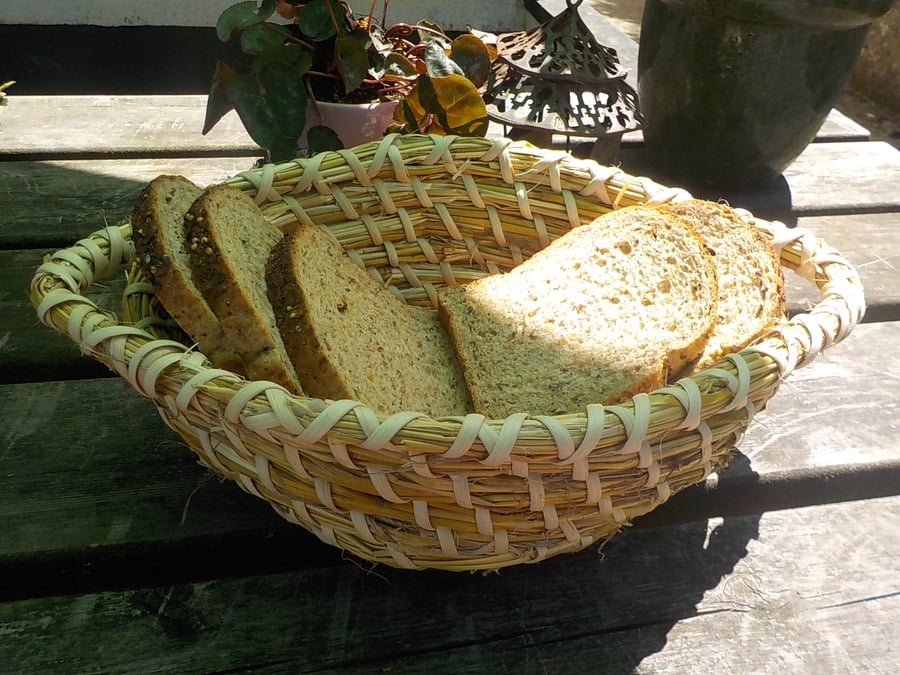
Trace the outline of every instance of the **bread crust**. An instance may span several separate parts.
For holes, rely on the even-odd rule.
[[[687,364],[678,375],[683,376],[710,366],[728,354],[744,348],[776,326],[785,316],[785,287],[780,260],[768,237],[726,205],[701,199],[692,199],[659,206],[660,210],[686,220],[701,237],[712,252],[717,272],[719,295],[716,325],[702,354],[694,361]]]
[[[273,381],[300,395],[303,391],[283,344],[265,288],[265,263],[272,249],[282,237],[281,232],[264,218],[253,200],[237,188],[223,184],[207,188],[195,201],[185,216],[186,239],[192,273],[198,288],[217,318],[228,341],[245,362],[248,378]]]
[[[164,307],[215,366],[228,369],[240,374],[245,374],[244,364],[227,340],[218,320],[194,283],[185,242],[184,215],[194,201],[202,192],[201,188],[181,175],[161,175],[150,182],[141,192],[131,216],[132,228],[137,260],[143,274],[153,287],[156,295]]]

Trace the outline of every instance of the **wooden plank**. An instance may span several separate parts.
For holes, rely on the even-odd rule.
[[[733,206],[745,208],[762,217],[781,219],[792,223],[795,217],[832,214],[900,212],[900,191],[891,187],[900,184],[900,151],[884,142],[849,143],[838,142],[811,143],[777,182],[765,188],[749,192],[686,186],[697,196],[715,200],[725,199]],[[661,176],[650,165],[642,148],[623,147],[620,156],[623,169],[631,174],[648,176],[664,184],[673,186],[682,184],[677,178]]]
[[[245,131],[235,112],[228,113],[206,136],[201,134],[207,96],[200,94],[174,95],[126,96],[122,95],[8,96],[8,104],[2,112],[0,158],[37,159],[72,157],[107,158],[111,156],[143,157],[164,156],[261,156],[260,150]],[[835,109],[829,114],[817,135],[817,141],[861,141],[870,139],[868,131]],[[622,139],[627,146],[643,143],[641,132],[632,132]],[[491,134],[502,134],[499,126],[493,124]]]
[[[67,246],[89,233],[129,216],[141,188],[153,178],[164,173],[180,174],[202,185],[217,182],[252,167],[254,159],[246,157],[204,158],[200,157],[130,160],[65,160],[38,162],[0,162],[0,193],[3,197],[4,207],[0,213],[0,247],[30,248]]]
[[[41,263],[44,251],[30,249],[22,251],[0,251],[0,347],[0,384],[94,377],[104,377],[112,374],[105,366],[81,354],[78,348],[69,338],[58,333],[40,323],[29,298],[30,283],[35,271]],[[120,312],[124,278],[120,276],[96,283],[89,297],[100,306]]]
[[[753,470],[761,475],[780,470],[845,466],[861,462],[900,461],[900,446],[897,442],[896,422],[900,417],[900,372],[885,367],[888,345],[900,345],[900,321],[861,325],[843,342],[820,354],[813,363],[793,372],[757,419],[758,424],[748,430],[741,444],[742,451],[750,458]]]
[[[240,539],[245,537],[271,553],[264,563],[278,568],[296,564],[297,548],[308,551],[308,558],[318,561],[339,555],[296,528],[283,522],[267,505],[241,492],[235,485],[204,480],[205,472],[194,464],[193,454],[163,424],[152,407],[118,378],[0,386],[0,428],[5,429],[0,463],[0,577],[21,588],[96,583],[98,570],[132,579],[135,574],[165,573],[165,564],[181,564],[210,576],[233,565],[255,564]],[[769,501],[773,492],[791,497],[791,506],[900,493],[900,446],[896,441],[899,391],[878,356],[898,344],[900,322],[862,325],[849,339],[792,376],[750,429],[740,447],[749,460],[740,458],[714,482],[676,496],[653,514],[659,522],[676,522],[727,512],[785,505]],[[198,536],[207,541],[182,564],[186,548]],[[825,480],[830,473],[865,477],[862,481]],[[191,502],[186,525],[178,525],[187,501]],[[823,480],[808,481],[810,474]]]
[[[202,135],[206,101],[206,95],[108,96],[98,95],[56,96],[11,96],[3,113],[1,133],[0,158],[46,158],[73,155],[77,157],[122,157],[222,155],[260,156],[259,148],[248,136],[236,114],[232,112],[225,116],[209,134]]]
[[[854,212],[900,211],[900,191],[890,186],[900,185],[900,151],[884,141],[864,143],[813,143],[784,172],[791,194],[794,213],[806,215]],[[758,203],[768,198],[763,193],[752,197]],[[827,197],[832,194],[841,196],[833,204]]]
[[[122,95],[8,96],[0,127],[0,160],[91,159],[177,157],[239,157],[257,159],[265,154],[248,135],[235,111],[227,113],[208,134],[202,135],[207,95],[192,94],[158,95]],[[500,126],[491,124],[491,135],[500,135]]]
[[[877,214],[835,215],[798,218],[797,225],[806,228],[836,248],[859,271],[867,301],[866,321],[888,321],[900,319],[900,212]],[[818,300],[818,291],[811,284],[793,274],[786,274],[785,279],[790,311],[805,309]]]
[[[0,606],[0,650],[22,670],[162,672],[309,672],[345,670],[379,672],[683,672],[686,662],[694,669],[727,672],[890,672],[899,657],[894,628],[900,618],[899,497],[895,497],[627,532],[608,543],[601,559],[592,550],[486,576],[364,568],[349,564],[277,574],[12,602]]]
[[[870,131],[857,122],[838,110],[832,108],[816,135],[815,142],[830,141],[867,141],[871,139]]]
[[[678,672],[679,659],[691,658],[692,668],[702,670],[722,668],[723,672],[891,672],[900,658],[900,644],[896,640],[895,622],[900,615],[900,563],[896,555],[900,532],[896,525],[898,498],[892,498],[825,508],[813,508],[762,515],[758,537],[748,542],[746,558],[737,563],[734,573],[704,595],[694,620],[677,624],[668,634],[665,647],[642,662],[649,672]],[[875,567],[880,564],[886,565],[880,573]]]
[[[742,519],[709,524],[706,558],[696,561],[701,567],[727,565],[729,553],[739,550],[740,559],[696,604],[684,603],[679,586],[690,574],[681,566],[680,542],[660,554],[651,543],[645,554],[659,555],[673,564],[659,569],[660,576],[650,583],[643,575],[649,570],[637,565],[618,582],[636,584],[636,602],[642,609],[645,592],[655,594],[661,607],[669,603],[671,615],[660,622],[646,611],[621,631],[611,631],[589,619],[579,620],[578,610],[562,609],[562,618],[548,612],[535,629],[526,611],[519,630],[492,642],[461,643],[445,651],[396,657],[377,664],[381,671],[420,672],[446,664],[458,671],[498,668],[502,672],[627,672],[650,673],[720,672],[749,673],[775,672],[842,673],[848,672],[893,673],[900,654],[894,626],[900,614],[900,586],[895,578],[900,568],[891,550],[897,543],[897,532],[881,509],[894,510],[893,501],[883,500],[836,507],[819,507],[763,515],[743,554],[740,538],[733,538],[729,528],[751,527],[753,521]],[[592,581],[568,597],[586,593],[592,602],[606,606],[606,596],[591,589]],[[855,519],[871,512],[879,526],[894,530],[883,534]],[[608,551],[603,567],[612,563],[613,551]],[[884,561],[887,567],[879,572],[873,561]],[[540,580],[552,588],[555,580]],[[620,606],[606,608],[614,615]]]
[[[0,597],[18,597],[22,594],[71,592],[75,589],[123,584],[140,576],[165,575],[172,581],[185,577],[204,578],[212,572],[226,574],[253,569],[280,569],[302,550],[308,565],[339,558],[339,553],[278,516],[267,504],[243,493],[235,484],[222,482],[197,464],[195,454],[164,425],[153,407],[118,379],[0,386],[0,406],[4,424],[0,451]]]
[[[0,386],[4,424],[0,508],[3,536],[0,557],[5,560],[20,554],[60,551],[98,545],[195,537],[211,532],[280,524],[281,518],[260,500],[246,498],[240,490],[216,480],[210,481],[207,470],[197,464],[195,454],[162,421],[153,406],[131,389],[123,380],[117,378]],[[219,516],[227,508],[229,524],[219,523]]]
[[[794,371],[749,428],[738,447],[739,455],[723,472],[675,497],[670,504],[663,505],[647,518],[648,523],[681,519],[690,514],[746,513],[751,509],[777,509],[816,503],[900,493],[900,445],[897,441],[896,419],[900,419],[900,375],[885,367],[883,355],[890,344],[900,344],[900,321],[861,325],[842,343],[819,355],[812,364]]]

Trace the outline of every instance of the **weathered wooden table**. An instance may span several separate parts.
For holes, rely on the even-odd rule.
[[[313,671],[470,672],[688,672],[714,668],[723,672],[896,672],[900,658],[900,234],[900,153],[836,113],[778,186],[764,192],[730,196],[734,205],[814,230],[859,266],[868,295],[867,323],[808,367],[795,372],[748,432],[730,469],[677,496],[603,548],[484,576],[372,568],[320,542],[235,486],[212,480],[146,401],[97,363],[80,355],[70,342],[39,324],[27,296],[28,283],[42,256],[128,215],[141,185],[162,172],[180,173],[201,184],[216,181],[250,166],[258,153],[233,116],[201,138],[204,96],[12,97],[0,117],[0,553],[0,670],[11,672],[302,672]],[[638,138],[627,139],[620,159],[629,173],[647,173]],[[813,298],[810,288],[790,282],[791,305],[794,310]]]

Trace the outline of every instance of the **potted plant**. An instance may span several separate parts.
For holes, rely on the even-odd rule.
[[[752,188],[775,180],[813,138],[848,80],[863,45],[870,24],[889,10],[896,0],[646,0],[642,22],[638,74],[639,95],[646,120],[644,139],[648,159],[659,172],[697,186]]]
[[[251,0],[231,5],[220,15],[216,28],[220,40],[239,43],[244,60],[239,66],[218,62],[211,82],[203,133],[208,132],[228,111],[235,109],[251,137],[266,151],[269,162],[295,157],[303,145],[309,154],[380,137],[389,125],[396,131],[408,133],[434,133],[484,136],[489,122],[480,91],[490,73],[491,55],[484,41],[471,32],[452,39],[438,26],[430,23],[385,25],[389,0],[384,0],[381,19],[375,18],[376,0],[365,15],[356,15],[346,0]],[[334,128],[337,114],[322,109],[332,104],[355,106],[357,117],[346,132]],[[366,127],[368,136],[357,133]]]

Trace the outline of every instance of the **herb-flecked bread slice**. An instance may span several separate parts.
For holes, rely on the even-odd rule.
[[[145,277],[153,287],[156,295],[165,308],[215,366],[232,370],[241,374],[245,372],[243,363],[226,338],[217,318],[196,286],[190,266],[183,218],[193,202],[202,193],[202,189],[184,177],[175,175],[161,175],[151,181],[142,191],[133,211],[131,220],[138,263]]]
[[[283,238],[280,230],[266,220],[253,200],[236,187],[226,185],[208,187],[195,201],[185,216],[186,238],[195,283],[218,319],[228,341],[245,363],[247,375],[250,379],[274,381],[299,394],[303,392],[279,334],[275,316],[268,299],[265,278],[265,266],[271,250]]]
[[[422,412],[435,417],[466,414],[470,407],[463,377],[448,338],[434,310],[407,305],[368,273],[347,258],[337,241],[319,226],[300,226],[275,246],[267,266],[267,284],[270,301],[275,309],[279,328],[302,385],[310,395],[325,399],[349,399],[358,401],[377,411],[388,414],[404,411]]]

